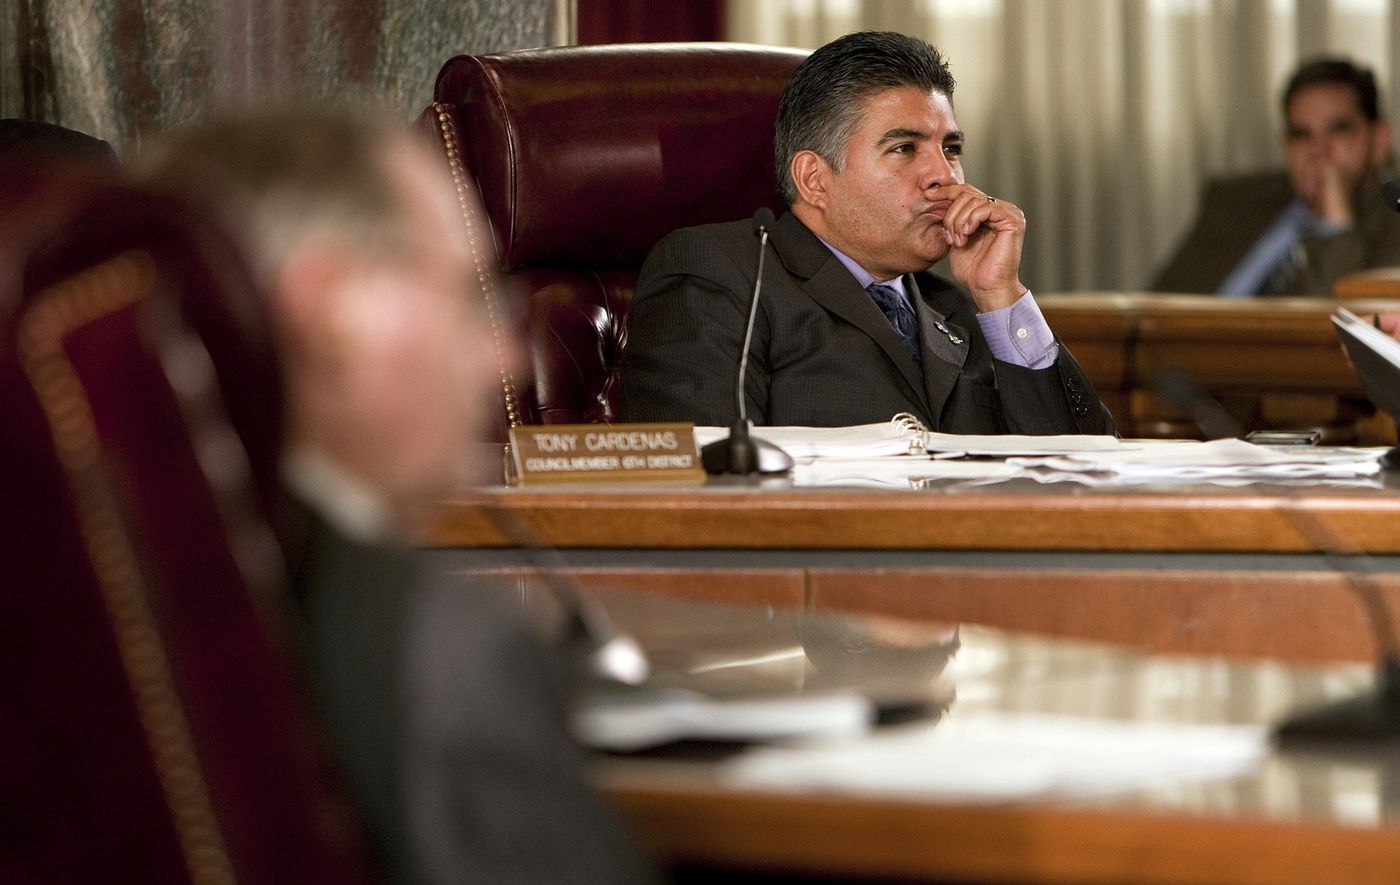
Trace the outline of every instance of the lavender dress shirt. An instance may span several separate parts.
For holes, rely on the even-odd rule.
[[[1043,369],[1053,365],[1058,357],[1058,345],[1031,292],[1027,291],[1013,304],[1005,308],[977,314],[977,321],[995,359],[1029,369]],[[908,274],[886,281],[877,280],[855,261],[825,240],[820,240],[852,274],[863,290],[876,281],[894,288],[913,310],[909,288],[915,284]]]

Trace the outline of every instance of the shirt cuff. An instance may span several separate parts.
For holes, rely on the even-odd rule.
[[[1354,225],[1354,223],[1332,221],[1321,219],[1310,220],[1308,227],[1308,233],[1313,236],[1323,238],[1329,238],[1350,231]]]
[[[1032,294],[1028,291],[1009,307],[975,315],[994,358],[1003,362],[1031,369],[1044,369],[1054,364],[1058,357],[1058,345]]]

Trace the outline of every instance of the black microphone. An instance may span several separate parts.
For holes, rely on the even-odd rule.
[[[587,676],[603,682],[640,686],[650,674],[650,662],[638,642],[630,635],[615,629],[601,606],[584,595],[565,575],[567,564],[557,550],[541,545],[524,519],[495,503],[486,506],[492,520],[516,545],[516,550],[534,577],[539,578],[546,593],[559,608],[563,622],[556,643],[570,663],[583,663]]]
[[[1384,182],[1381,189],[1382,197],[1386,205],[1394,211],[1400,212],[1400,180],[1389,180]]]
[[[746,408],[745,383],[750,348],[756,317],[769,229],[775,220],[772,211],[766,207],[758,210],[754,216],[755,233],[759,240],[757,268],[748,308],[747,323],[738,363],[735,388],[736,417],[727,438],[715,441],[703,447],[700,458],[708,474],[780,474],[790,472],[794,462],[787,453],[774,444],[752,436]]]
[[[1168,368],[1159,372],[1154,379],[1153,388],[1158,395],[1183,411],[1186,415],[1208,439],[1237,438],[1244,436],[1244,430],[1232,416],[1189,375],[1175,368]]]
[[[1400,652],[1397,648],[1395,626],[1373,563],[1368,555],[1336,535],[1319,515],[1302,506],[1288,508],[1284,511],[1307,539],[1321,548],[1325,558],[1334,570],[1342,575],[1358,597],[1376,640],[1377,669],[1374,685],[1358,694],[1290,714],[1274,728],[1273,737],[1275,744],[1284,749],[1316,749],[1330,745],[1400,740]]]

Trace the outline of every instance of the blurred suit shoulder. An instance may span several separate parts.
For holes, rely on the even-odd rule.
[[[1194,225],[1159,272],[1149,288],[1154,291],[1197,293],[1214,293],[1244,255],[1258,240],[1294,197],[1287,173],[1277,171],[1217,178],[1208,181],[1202,193]]]

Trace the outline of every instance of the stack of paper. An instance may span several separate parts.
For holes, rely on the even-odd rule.
[[[850,459],[817,458],[797,462],[793,471],[793,482],[799,485],[834,485],[887,486],[906,489],[931,480],[974,480],[989,479],[1002,480],[1019,476],[1029,476],[1031,472],[1021,466],[998,460],[964,460],[938,459],[923,456]]]
[[[1104,452],[1129,452],[1141,450],[1145,444],[1141,441],[1127,441],[1108,435],[1028,435],[1010,434],[988,435],[954,434],[923,431],[924,448],[930,453],[951,454],[984,457],[1036,456]]]
[[[936,433],[924,430],[910,422],[897,417],[892,421],[842,427],[765,426],[753,428],[753,435],[779,446],[795,459],[860,459],[933,454],[945,457],[966,456],[1046,455],[1087,452],[1135,450],[1143,446],[1138,442],[1126,442],[1112,436],[1070,435],[981,435]],[[728,436],[728,427],[696,426],[696,443],[701,446]]]
[[[924,454],[917,433],[893,421],[842,427],[765,426],[753,428],[752,435],[779,446],[796,460],[807,458],[848,459]],[[697,443],[700,447],[728,436],[730,429],[722,427],[697,426],[695,430]]]
[[[906,487],[930,480],[1000,480],[1020,476],[1045,481],[1073,480],[1092,483],[1186,481],[1353,480],[1378,474],[1384,448],[1266,447],[1235,439],[1192,441],[1124,440],[1109,436],[1073,435],[971,435],[928,432],[898,415],[893,421],[848,427],[828,428],[767,426],[755,428],[754,434],[785,449],[795,459],[794,480],[801,484],[855,484]],[[696,427],[697,441],[702,445],[727,435],[728,428]]]
[[[586,699],[572,715],[572,728],[579,742],[592,748],[618,752],[631,752],[681,740],[768,741],[802,738],[844,738],[869,732],[876,720],[875,702],[861,694],[851,691],[766,697],[716,698],[683,689],[646,689],[629,693],[594,696]]]
[[[1379,458],[1386,450],[1382,448],[1279,447],[1267,448],[1236,439],[1221,439],[1208,442],[1183,442],[1151,444],[1138,449],[1084,453],[1052,457],[1008,459],[1011,464],[1070,473],[1108,473],[1123,479],[1146,481],[1169,479],[1199,480],[1225,477],[1255,480],[1282,480],[1304,478],[1337,478],[1372,475],[1380,470]]]
[[[1214,725],[1170,725],[1031,714],[984,713],[951,717],[933,727],[917,724],[884,730],[856,739],[788,747],[755,748],[726,764],[724,773],[735,784],[772,789],[845,791],[989,801],[1095,795],[1141,789],[1156,783],[1243,775],[1259,766],[1268,748],[1268,734],[1264,726]]]

